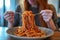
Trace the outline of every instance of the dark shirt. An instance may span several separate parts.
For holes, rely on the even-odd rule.
[[[39,15],[36,15],[35,18],[35,23],[37,26],[41,26],[39,18]],[[33,11],[34,15],[35,14],[39,13],[39,9],[34,7],[30,7],[31,11]]]

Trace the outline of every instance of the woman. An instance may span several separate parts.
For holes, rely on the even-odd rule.
[[[56,30],[56,25],[57,17],[55,8],[51,5],[48,5],[47,0],[25,0],[24,3],[24,5],[25,11],[29,11],[30,10],[35,14],[40,13],[40,14],[35,16],[35,21],[37,26],[41,26],[51,28],[52,30]],[[8,27],[11,23],[11,25],[10,27],[14,26],[12,24],[16,25],[17,26],[16,24],[18,24],[18,22],[20,22],[21,20],[21,18],[20,21],[19,20],[18,18],[17,20],[15,16],[15,18],[14,19],[13,18],[10,19],[13,19],[14,20],[15,19],[15,20],[14,22],[10,22],[9,20],[9,24]],[[16,21],[17,21],[18,21],[17,23]],[[16,15],[17,15],[17,14],[16,13]],[[5,18],[6,20],[6,17]],[[20,24],[21,24],[22,23],[20,23]]]

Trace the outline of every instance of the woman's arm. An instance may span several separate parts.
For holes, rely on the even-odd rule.
[[[7,22],[8,20],[8,27],[10,28],[14,25],[12,25],[14,21],[14,12],[12,11],[8,11],[4,13],[4,18]]]
[[[49,6],[49,9],[53,11],[52,15],[53,13],[52,19],[56,27],[58,28],[58,24],[56,23],[58,23],[58,19],[55,7],[51,4],[47,5]]]
[[[50,27],[52,30],[56,30],[57,29],[52,19],[52,17],[53,13],[52,15],[53,11],[51,10],[43,10],[40,12],[43,18],[43,19],[46,23],[49,29]]]
[[[19,26],[20,18],[19,12],[20,13],[22,13],[22,9],[21,9],[20,5],[18,5],[15,11],[14,16],[14,22],[9,22],[8,20],[8,26],[9,28],[17,26]]]
[[[54,24],[57,30],[58,29],[58,25],[57,22],[58,22],[58,17],[57,16],[56,10],[55,7],[52,4],[47,5],[49,6],[49,9],[53,11],[52,19],[51,18],[52,22],[49,22],[52,26]],[[53,23],[52,23],[53,22]]]
[[[19,26],[20,19],[20,15],[18,14],[14,14],[14,22],[12,22],[8,21],[8,27],[10,28],[14,27]]]
[[[57,16],[55,8],[53,5],[49,4],[48,6],[50,7],[48,9],[54,12],[52,14],[51,20],[49,20],[48,22],[44,22],[48,25],[47,26],[54,30],[57,29],[58,29],[57,20]],[[48,16],[47,15],[47,17],[48,17]]]
[[[14,23],[8,21],[8,28],[12,28]]]
[[[52,19],[51,19],[47,22],[46,22],[48,26],[48,28],[51,28],[53,30],[57,30],[57,29]]]

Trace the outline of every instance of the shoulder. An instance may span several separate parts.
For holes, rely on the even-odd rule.
[[[22,12],[21,6],[19,5],[17,5],[15,12]]]

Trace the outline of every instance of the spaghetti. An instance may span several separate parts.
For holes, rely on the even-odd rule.
[[[22,27],[18,28],[14,33],[16,36],[27,37],[44,37],[46,34],[45,35],[44,31],[41,30],[36,26],[34,18],[34,15],[32,11],[25,11],[22,15]]]

